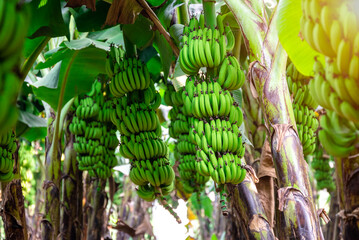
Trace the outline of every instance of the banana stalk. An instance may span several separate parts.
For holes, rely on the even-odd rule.
[[[78,168],[76,158],[76,152],[73,147],[74,139],[74,135],[70,133],[67,127],[71,120],[72,117],[69,113],[66,120],[65,141],[65,151],[64,149],[65,158],[63,168],[64,173],[62,194],[63,200],[62,198],[63,205],[61,209],[61,227],[60,231],[64,239],[71,239],[71,237],[77,239],[81,239],[82,230],[81,229],[82,217],[83,217],[82,210],[83,187],[82,180],[82,172]]]
[[[60,200],[61,178],[61,155],[62,151],[60,138],[62,131],[60,125],[60,118],[67,114],[61,115],[63,107],[63,101],[69,72],[72,66],[73,61],[79,52],[76,52],[67,67],[61,87],[57,110],[57,114],[55,119],[48,127],[48,133],[46,139],[46,149],[45,164],[46,168],[45,173],[45,180],[43,188],[45,189],[45,214],[42,223],[44,225],[44,229],[42,233],[44,239],[56,239],[60,232]],[[55,113],[51,112],[51,116],[55,116]]]
[[[189,22],[188,5],[188,0],[181,0],[182,5],[177,8],[177,19],[179,24],[187,25]]]
[[[252,87],[255,89],[254,94],[260,101],[263,110],[267,131],[270,138],[271,148],[279,184],[279,208],[283,213],[279,224],[277,224],[278,239],[296,239],[300,238],[311,239],[323,239],[318,217],[315,208],[302,148],[300,141],[296,132],[294,115],[285,76],[285,71],[287,55],[281,46],[278,39],[276,29],[276,11],[275,9],[269,26],[264,18],[258,16],[264,15],[261,13],[254,13],[252,5],[256,5],[258,1],[253,1],[249,2],[242,0],[226,0],[226,3],[233,13],[243,32],[247,50],[249,54],[252,63],[249,70]],[[262,12],[264,8],[260,8]]]
[[[335,158],[335,163],[337,187],[338,194],[339,206],[341,210],[337,215],[339,218],[339,223],[343,239],[353,239],[359,235],[359,210],[358,206],[359,198],[358,186],[359,182],[359,156],[352,158]]]
[[[54,125],[56,120],[51,119],[54,120],[49,124],[47,136],[45,142],[46,155],[45,158],[45,179],[43,187],[45,191],[45,214],[42,221],[43,227],[42,235],[43,239],[55,239],[57,235],[58,237],[60,225],[60,193],[61,159],[61,148],[60,143],[55,136],[57,129]]]
[[[2,207],[3,211],[2,218],[4,226],[5,234],[5,239],[28,239],[27,227],[25,215],[24,198],[22,193],[22,189],[20,175],[20,163],[18,153],[18,147],[14,154],[15,164],[16,162],[15,168],[14,179],[10,182],[1,182]]]

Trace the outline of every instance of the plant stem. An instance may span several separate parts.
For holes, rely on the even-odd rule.
[[[82,231],[81,226],[82,220],[82,201],[83,195],[82,172],[78,169],[76,157],[76,152],[73,147],[74,137],[70,132],[67,127],[71,123],[72,119],[72,115],[67,114],[65,132],[65,151],[64,149],[65,158],[63,166],[64,177],[63,180],[63,185],[62,198],[63,206],[61,209],[61,227],[60,231],[64,239],[81,239]]]
[[[42,51],[44,49],[51,38],[52,37],[44,37],[43,39],[38,46],[34,50],[24,63],[21,70],[21,82],[23,82],[31,68],[35,62],[37,58]]]
[[[180,1],[184,4],[177,8],[178,21],[180,24],[187,25],[189,24],[189,20],[188,7],[187,0],[182,0]]]
[[[257,11],[263,11],[264,7],[257,7],[264,2],[257,0],[252,1],[238,0],[225,0],[235,17],[241,28],[249,57],[252,62],[249,71],[249,79],[252,85],[252,94],[259,99],[264,115],[268,136],[270,140],[271,148],[279,186],[278,192],[280,215],[280,224],[276,224],[279,239],[296,239],[300,238],[311,239],[323,239],[319,220],[314,203],[306,165],[303,155],[303,150],[294,126],[296,126],[294,116],[291,100],[285,76],[287,55],[280,44],[276,30],[277,11],[274,10],[269,26],[264,18],[260,18],[264,13],[252,11],[257,8]]]
[[[152,20],[159,31],[164,37],[171,47],[173,51],[177,58],[179,55],[179,50],[178,48],[172,39],[169,33],[165,30],[157,16],[152,10],[147,3],[146,0],[137,0],[138,3],[143,7],[150,18]]]
[[[57,111],[57,115],[55,121],[53,131],[53,138],[49,149],[46,153],[46,172],[45,187],[46,191],[45,195],[45,221],[43,220],[45,227],[43,234],[44,239],[56,239],[56,238],[60,232],[60,200],[61,178],[61,151],[59,135],[60,131],[60,118],[63,105],[63,101],[68,78],[69,73],[72,66],[72,64],[78,53],[78,50],[74,54],[67,67],[61,87]]]
[[[208,27],[209,27],[213,30],[215,29],[216,25],[216,18],[215,5],[216,1],[214,0],[203,0],[203,6],[205,22],[207,26]]]

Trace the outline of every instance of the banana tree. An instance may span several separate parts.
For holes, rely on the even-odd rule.
[[[265,8],[262,1],[253,1],[251,2],[226,0],[226,3],[233,13],[242,30],[245,44],[248,52],[251,63],[249,70],[249,79],[251,86],[252,93],[259,101],[263,110],[267,133],[270,143],[279,186],[278,195],[279,199],[279,209],[282,213],[277,224],[282,231],[277,232],[279,239],[286,239],[295,238],[302,236],[307,239],[323,239],[319,221],[315,208],[311,188],[308,177],[306,164],[304,160],[302,147],[298,137],[289,93],[286,81],[285,75],[287,55],[279,41],[276,25],[277,15],[277,9],[274,10],[271,17],[267,19]]]

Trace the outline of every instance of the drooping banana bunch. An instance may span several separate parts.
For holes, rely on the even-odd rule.
[[[235,41],[234,35],[229,25],[223,26],[222,18],[221,14],[217,16],[217,20],[218,26],[213,30],[205,26],[203,13],[201,14],[198,21],[196,17],[192,17],[188,26],[185,26],[181,42],[182,48],[180,52],[179,61],[182,70],[189,75],[196,75],[201,67],[214,68],[219,74],[218,82],[221,87],[228,90],[234,90],[240,88],[243,84],[245,80],[245,76],[240,67],[238,60],[229,54],[229,52],[227,57],[227,51],[231,51],[234,47]]]
[[[162,133],[159,119],[156,113],[156,109],[161,105],[161,96],[155,89],[153,81],[151,79],[146,65],[136,58],[125,58],[119,48],[112,46],[108,58],[106,65],[108,74],[111,79],[110,86],[111,92],[117,97],[114,101],[114,107],[111,115],[111,119],[121,134],[121,139],[120,152],[122,156],[129,159],[131,163],[130,176],[131,181],[139,186],[137,192],[140,197],[147,201],[152,201],[158,198],[164,207],[180,222],[179,218],[165,200],[163,196],[169,194],[174,188],[174,179],[175,175],[168,159],[168,147],[161,138]]]
[[[329,163],[330,159],[326,158],[324,158],[323,153],[323,149],[319,148],[315,153],[313,157],[313,159],[311,163],[311,166],[314,171],[314,176],[317,182],[317,190],[321,190],[326,188],[328,192],[332,192],[335,188],[335,183],[334,183],[332,174],[333,170],[330,166]]]
[[[326,151],[331,155],[335,157],[341,157],[341,158],[350,156],[357,147],[358,142],[359,138],[359,124],[355,124],[352,122],[344,118],[339,116],[336,112],[327,110],[325,115],[321,115],[320,122],[321,129],[318,134],[320,142]]]
[[[287,79],[288,87],[292,97],[293,109],[294,114],[297,126],[298,134],[303,147],[303,151],[304,155],[308,155],[314,152],[316,145],[316,132],[319,125],[318,120],[316,116],[315,110],[318,105],[314,100],[311,95],[307,84],[308,84],[309,79],[299,73],[296,69],[294,65],[290,63],[287,68]]]
[[[325,70],[318,61],[314,66],[315,78],[310,84],[313,98],[322,106],[327,109],[332,110],[341,116],[351,121],[359,122],[359,95],[358,97],[359,86],[359,16],[355,6],[355,1],[307,0],[303,0],[302,3],[303,16],[301,20],[301,31],[302,35],[312,48],[326,56],[326,65]]]
[[[13,174],[14,160],[13,155],[16,150],[17,147],[15,139],[15,135],[12,131],[8,131],[7,133],[0,136],[0,180],[1,182],[5,182],[9,181],[13,178]]]
[[[169,129],[170,135],[173,138],[177,139],[175,151],[179,153],[178,160],[179,162],[178,169],[180,176],[181,186],[185,192],[189,194],[195,192],[199,192],[203,190],[205,186],[205,183],[209,180],[209,176],[203,176],[197,172],[195,167],[196,163],[196,149],[194,144],[190,140],[188,135],[190,130],[189,125],[191,118],[187,118],[182,111],[184,110],[182,96],[183,92],[183,88],[176,92],[172,85],[169,85],[166,91],[165,95],[166,95],[165,99],[169,97],[174,100],[166,102],[173,104],[173,108],[170,110],[169,115],[171,122]],[[176,100],[180,98],[180,102]]]
[[[223,184],[228,183],[237,184],[244,180],[246,171],[241,167],[242,163],[241,160],[245,151],[239,127],[243,121],[243,115],[241,110],[232,98],[231,93],[227,90],[223,90],[215,79],[202,76],[189,76],[187,80],[183,96],[184,108],[187,108],[186,112],[192,115],[189,135],[189,139],[196,145],[196,153],[197,159],[195,167],[198,172],[204,176],[211,176],[214,181],[219,184]]]
[[[229,26],[224,27],[222,15],[217,15],[217,28],[207,28],[204,23],[204,17],[202,13],[199,18],[192,17],[188,26],[184,28],[182,43],[179,60],[182,70],[189,75],[182,96],[184,106],[183,113],[188,117],[192,117],[190,124],[189,138],[197,147],[196,155],[197,159],[195,165],[197,172],[204,176],[211,176],[214,181],[219,184],[231,183],[238,184],[244,179],[246,171],[241,166],[241,159],[244,154],[244,148],[239,127],[242,123],[243,119],[242,111],[234,101],[232,96],[229,90],[239,89],[243,84],[245,80],[244,74],[240,68],[237,58],[228,54],[234,48],[235,42],[235,38]],[[198,70],[203,67],[207,67],[207,75],[198,76]]]
[[[20,4],[18,0],[0,0],[0,127],[0,136],[4,134],[16,124],[17,114],[16,101],[21,84],[19,78],[19,66],[22,49],[25,39],[29,22],[29,12],[27,6],[22,3]]]
[[[74,148],[77,152],[77,158],[79,165],[79,169],[83,171],[87,170],[90,176],[105,179],[111,175],[111,169],[118,164],[114,152],[119,143],[116,134],[116,127],[111,123],[112,101],[108,94],[104,96],[101,82],[97,80],[93,83],[91,92],[90,92],[83,97],[77,97],[74,103],[76,110],[72,122],[69,127],[70,130],[75,136]]]

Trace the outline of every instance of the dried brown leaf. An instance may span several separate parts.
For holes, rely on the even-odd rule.
[[[105,24],[106,25],[129,24],[133,24],[135,21],[137,17],[142,10],[143,9],[140,4],[139,5],[137,1],[131,0],[113,0],[112,4],[108,12]]]
[[[260,161],[260,165],[258,171],[258,177],[261,178],[266,176],[270,176],[271,177],[276,178],[276,174],[273,162],[273,158],[271,153],[271,149],[268,141],[266,140],[263,146]]]

